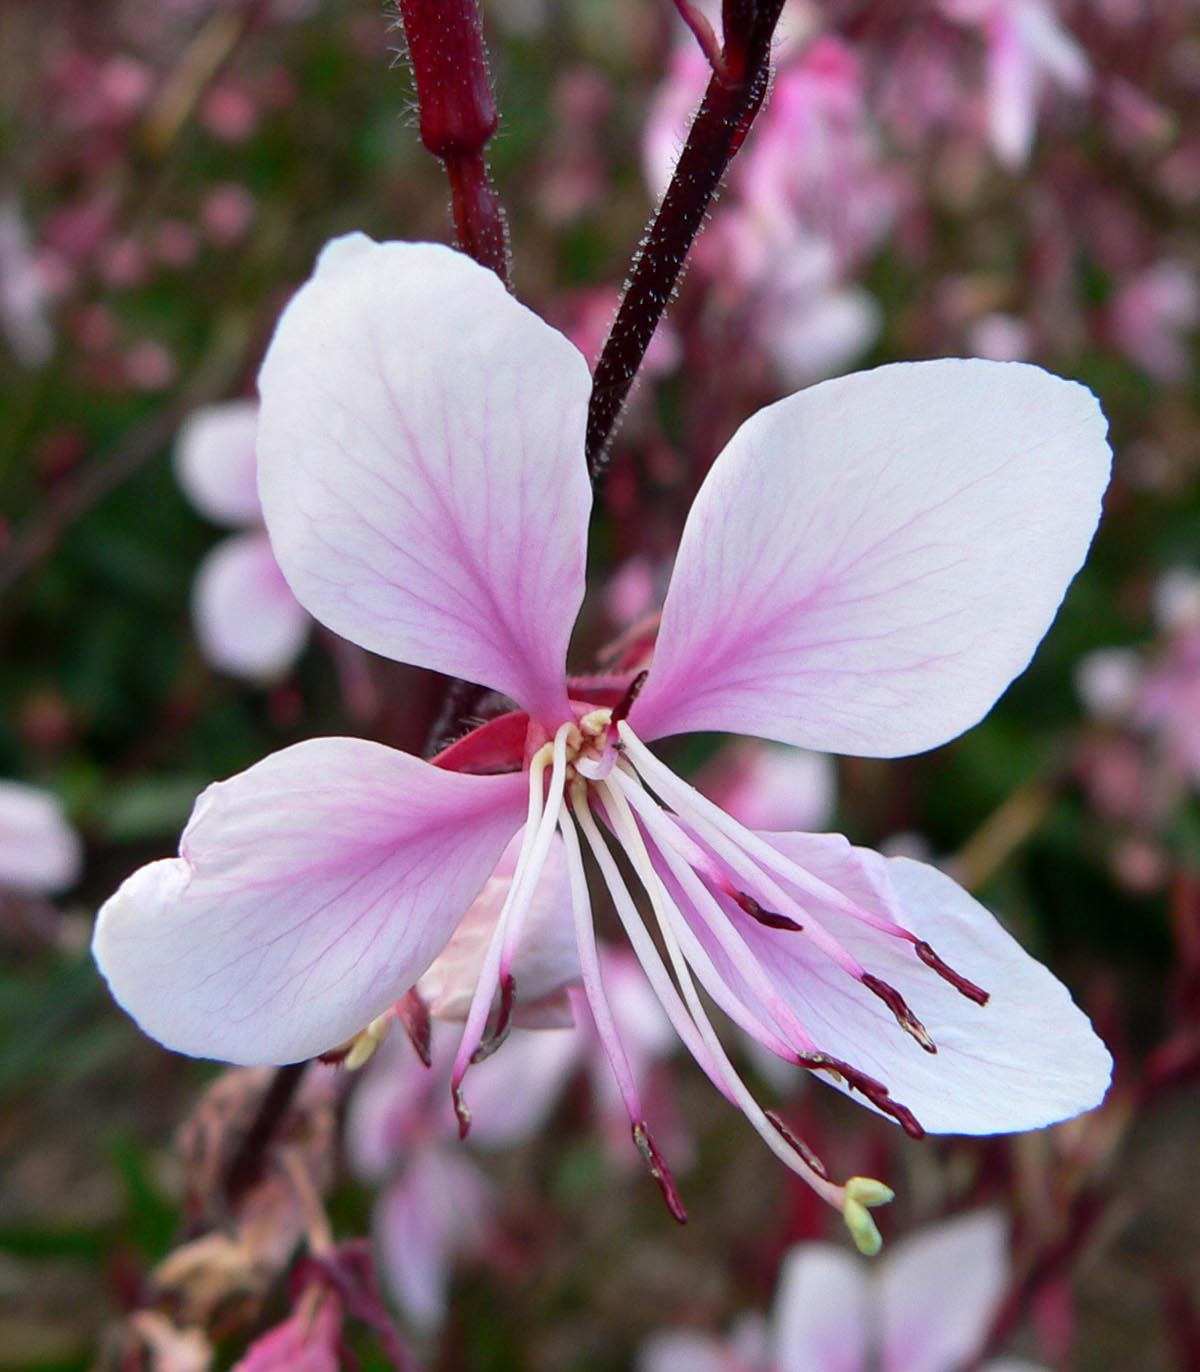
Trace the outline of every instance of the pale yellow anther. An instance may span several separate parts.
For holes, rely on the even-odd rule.
[[[871,1177],[855,1176],[846,1181],[844,1189],[847,1197],[864,1206],[872,1208],[890,1203],[896,1197],[893,1189]]]
[[[871,1257],[876,1255],[882,1247],[882,1239],[878,1229],[868,1209],[857,1201],[847,1198],[844,1204],[842,1214],[848,1229],[859,1251],[866,1256]]]
[[[605,733],[611,725],[612,713],[611,708],[598,708],[581,717],[579,721],[579,728],[585,738],[595,738]]]
[[[845,1223],[859,1251],[867,1256],[875,1256],[882,1248],[882,1238],[868,1208],[887,1204],[894,1199],[894,1190],[874,1178],[855,1176],[845,1182],[842,1212]]]
[[[350,1071],[358,1070],[367,1063],[387,1036],[394,1018],[393,1013],[389,1010],[372,1021],[350,1041],[349,1049],[344,1059],[344,1067]]]

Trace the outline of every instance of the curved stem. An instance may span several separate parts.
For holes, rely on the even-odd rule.
[[[619,311],[605,344],[595,371],[588,415],[586,448],[589,471],[594,480],[603,467],[611,435],[656,328],[675,289],[689,251],[728,166],[740,146],[764,98],[768,85],[771,42],[784,0],[724,0],[724,45],[668,188],[635,257]]]

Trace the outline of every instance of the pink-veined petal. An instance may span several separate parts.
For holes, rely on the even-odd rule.
[[[355,1035],[413,985],[446,941],[485,880],[525,811],[527,782],[521,774],[487,777],[454,774],[364,739],[328,738],[297,744],[204,791],[183,834],[180,858],[156,862],[135,872],[100,910],[93,950],[116,998],[149,1034],[176,1051],[251,1065],[298,1061],[332,1049]]]
[[[423,1330],[437,1329],[446,1314],[447,1293],[455,1261],[472,1253],[483,1243],[492,1222],[494,1202],[491,1187],[474,1162],[454,1145],[427,1144],[416,1149],[401,1175],[386,1190],[376,1204],[373,1227],[386,1284],[409,1321]]]
[[[259,405],[253,400],[245,399],[204,406],[192,412],[181,425],[175,451],[175,472],[180,485],[194,508],[213,522],[233,526],[258,523],[262,517],[257,489],[255,448]]]
[[[587,522],[591,495],[582,453],[590,376],[583,358],[568,341],[512,298],[494,275],[458,252],[431,244],[373,243],[359,235],[334,243],[284,312],[260,374],[259,486],[275,553],[302,605],[333,630],[372,651],[496,688],[551,725],[569,717],[564,676],[567,645],[583,593]]]
[[[71,886],[79,876],[83,859],[82,845],[78,836],[68,823],[58,799],[49,792],[17,782],[0,781],[0,886],[24,891],[50,893]]]
[[[1006,1287],[1009,1274],[1006,1219],[999,1212],[987,1211],[965,1215],[928,1228],[888,1249],[877,1272],[881,1335],[881,1372],[958,1372],[979,1351]]]
[[[226,538],[207,555],[198,570],[193,592],[193,615],[201,649],[210,663],[222,671],[254,681],[270,681],[286,672],[304,647],[312,621],[294,597],[277,564],[265,532],[255,531]]]
[[[781,1368],[818,1369],[822,1372],[868,1372],[871,1296],[864,1264],[840,1248],[823,1244],[802,1244],[791,1250],[784,1264],[775,1305],[775,1364]]]
[[[809,873],[830,884],[873,915],[894,921],[928,943],[950,967],[991,995],[983,1007],[963,996],[917,957],[911,942],[871,928],[865,922],[806,896],[784,878],[777,879],[868,971],[899,991],[939,1049],[931,1055],[899,1027],[885,1003],[815,949],[808,933],[767,928],[738,911],[730,917],[820,1049],[881,1081],[929,1132],[978,1135],[1034,1129],[1071,1117],[1099,1104],[1108,1088],[1112,1058],[1062,984],[1016,942],[984,907],[940,870],[904,857],[887,859],[869,850],[854,848],[837,835],[765,834],[760,836]]]
[[[973,359],[892,365],[819,384],[763,410],[740,429],[710,471],[688,518],[666,601],[651,673],[629,719],[641,738],[697,730],[749,733],[823,751],[895,757],[942,744],[978,721],[1031,658],[1090,544],[1110,466],[1103,416],[1089,391],[1029,365]]]

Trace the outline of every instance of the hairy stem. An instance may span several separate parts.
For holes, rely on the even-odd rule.
[[[723,0],[724,45],[666,193],[635,256],[621,306],[597,364],[589,407],[586,448],[589,471],[594,480],[603,465],[611,435],[658,323],[674,291],[689,250],[729,164],[741,144],[763,100],[768,86],[771,42],[784,0]]]
[[[484,152],[498,125],[498,114],[490,83],[477,0],[398,0],[398,8],[408,44],[418,99],[420,136],[425,148],[443,162],[451,189],[452,211],[458,243],[465,252],[509,284],[509,247],[506,219],[488,170]]]

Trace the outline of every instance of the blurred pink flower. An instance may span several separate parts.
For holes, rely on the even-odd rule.
[[[249,190],[238,183],[225,183],[205,192],[199,207],[200,221],[210,240],[219,248],[230,247],[243,237],[249,229],[257,213],[257,202]]]
[[[673,773],[643,742],[690,731],[740,732],[793,745],[890,757],[934,747],[974,724],[1029,659],[1087,551],[1109,470],[1104,420],[1090,392],[1026,365],[964,360],[897,365],[823,384],[764,409],[740,428],[706,477],[684,529],[649,673],[571,683],[565,651],[583,598],[590,488],[581,454],[591,377],[582,356],[466,256],[432,244],[381,244],[356,234],[333,242],[283,315],[260,375],[259,486],[275,552],[302,604],[335,631],[373,651],[487,685],[518,703],[427,762],[362,739],[315,739],[284,750],[203,794],[183,835],[180,856],[138,870],[101,909],[94,952],[116,996],[148,1032],[179,1051],[249,1062],[294,1062],[346,1042],[413,986],[449,941],[522,821],[526,826],[513,880],[481,968],[450,1078],[463,1128],[465,1071],[500,1035],[486,1030],[497,990],[503,1022],[518,993],[514,969],[539,879],[561,834],[582,983],[636,1140],[675,1213],[682,1211],[612,1014],[598,954],[581,847],[590,849],[644,971],[677,1031],[717,1088],[742,1109],[768,1146],[843,1214],[862,1247],[879,1242],[866,1208],[891,1194],[869,1178],[838,1185],[766,1116],[730,1063],[695,983],[740,1026],[785,1059],[824,1073],[918,1135],[1036,1128],[1094,1106],[1106,1090],[1111,1060],[1065,989],[944,873],[905,859],[888,860],[833,836],[748,831]],[[670,972],[599,826],[605,824],[645,891]]]
[[[199,643],[207,659],[222,671],[256,681],[267,681],[285,674],[302,651],[310,631],[310,620],[291,592],[274,557],[262,520],[256,484],[255,442],[258,406],[251,400],[238,400],[201,408],[191,414],[180,430],[174,464],[180,485],[196,510],[215,523],[247,529],[222,541],[208,553],[199,568],[193,590],[193,615]]]
[[[82,845],[78,836],[68,823],[58,800],[51,793],[17,782],[0,780],[0,886],[27,892],[52,893],[73,885],[80,875],[83,858]]]
[[[836,801],[837,779],[833,759],[825,754],[743,740],[725,746],[714,761],[695,777],[696,786],[742,825],[753,830],[821,830],[831,821]]]
[[[1131,648],[1110,648],[1095,650],[1080,662],[1075,683],[1085,706],[1094,717],[1109,724],[1120,724],[1152,740],[1159,760],[1173,776],[1200,790],[1200,573],[1178,568],[1163,576],[1156,587],[1155,610],[1161,638],[1150,655]],[[1144,796],[1152,782],[1145,776],[1136,793]],[[1144,803],[1141,808],[1150,813],[1161,807]]]
[[[449,1089],[457,1035],[447,1023],[434,1023],[431,1066],[427,1067],[401,1033],[393,1033],[377,1051],[352,1099],[347,1128],[347,1147],[351,1167],[360,1180],[383,1187],[374,1207],[373,1230],[385,1282],[406,1317],[419,1329],[434,1330],[445,1317],[448,1287],[454,1265],[483,1255],[498,1236],[497,1197],[492,1184],[473,1157],[462,1149]],[[478,1121],[471,1140],[486,1149],[510,1147],[533,1135],[548,1116],[577,1065],[578,1043],[572,1029],[513,1032],[503,1050],[478,1066],[473,1077]]]
[[[1046,84],[1053,83],[1072,94],[1082,95],[1091,84],[1091,69],[1085,52],[1057,18],[1054,0],[942,0],[949,16],[982,29],[986,44],[986,90],[988,135],[997,157],[1007,166],[1018,169],[1028,160],[1035,135],[1038,107]]]
[[[1174,385],[1185,381],[1191,372],[1191,353],[1186,336],[1200,323],[1200,288],[1195,271],[1179,261],[1162,261],[1128,278],[1116,292],[1110,306],[1111,329],[1115,344],[1129,359],[1158,381]]]
[[[0,198],[0,332],[12,355],[21,366],[29,368],[41,367],[53,352],[54,340],[48,317],[48,296],[46,285],[32,251],[24,219],[16,203],[8,198]]]
[[[793,386],[839,372],[872,343],[879,329],[879,310],[869,293],[843,279],[886,235],[894,213],[893,192],[884,175],[867,118],[861,70],[853,51],[839,40],[824,36],[783,57],[769,100],[756,121],[732,173],[729,193],[716,208],[711,225],[696,247],[696,269],[733,287],[732,295],[745,306],[747,325],[771,358],[784,384]],[[657,196],[664,191],[711,70],[690,35],[674,56],[648,121],[642,154],[648,180]]]
[[[753,1316],[743,1317],[726,1340],[688,1331],[663,1332],[646,1340],[638,1361],[638,1372],[853,1372],[880,1367],[889,1372],[957,1372],[979,1353],[1007,1286],[1009,1271],[1004,1218],[996,1213],[978,1212],[940,1223],[896,1244],[877,1266],[869,1268],[834,1246],[812,1243],[795,1246],[784,1261],[771,1324]],[[1033,1365],[1006,1360],[986,1363],[980,1372],[1039,1372]]]
[[[282,1322],[259,1337],[231,1372],[341,1372],[342,1328],[344,1314],[341,1303],[334,1293],[323,1287],[311,1286],[304,1292],[290,1315]]]

